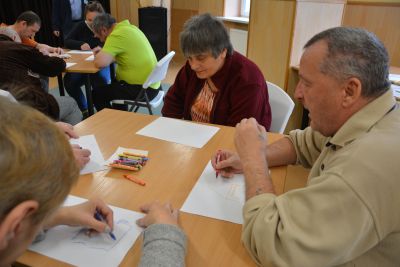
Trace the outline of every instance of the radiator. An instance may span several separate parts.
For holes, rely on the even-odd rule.
[[[234,50],[235,50],[245,56],[247,55],[247,41],[248,31],[235,29],[230,29],[230,37]]]

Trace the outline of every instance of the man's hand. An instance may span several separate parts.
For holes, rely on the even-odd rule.
[[[53,34],[57,37],[61,36],[60,35],[60,32],[58,31],[53,31]]]
[[[238,173],[242,173],[243,170],[241,162],[239,157],[237,153],[231,151],[225,150],[218,150],[212,157],[211,162],[214,169],[218,171],[223,177],[227,178],[231,178],[234,174]],[[218,153],[219,155],[219,160],[217,164]]]
[[[85,50],[86,51],[91,50],[90,45],[86,43],[82,44],[80,48],[82,49],[80,50]]]
[[[54,53],[59,55],[64,54],[64,50],[62,48],[58,47],[50,47],[51,53]]]
[[[94,230],[98,232],[103,232],[108,231],[113,229],[113,212],[102,200],[98,199],[91,199],[84,203],[72,206],[61,207],[60,209],[56,211],[55,215],[46,221],[44,225],[44,229],[48,229],[57,225],[61,225],[78,226],[86,227]],[[105,218],[105,222],[97,220],[94,216],[97,211]]]
[[[97,46],[93,48],[92,51],[95,56],[98,52],[100,52],[102,48],[99,46]]]
[[[75,159],[80,169],[82,169],[90,160],[91,151],[87,149],[82,149],[79,145],[73,144],[71,145]]]
[[[170,203],[162,204],[158,202],[149,203],[144,205],[140,207],[141,211],[147,214],[146,216],[136,221],[138,225],[145,228],[153,224],[169,224],[173,225],[178,226],[178,210],[173,208]]]
[[[76,139],[80,137],[79,136],[74,130],[73,126],[70,124],[63,122],[56,122],[56,124],[61,131],[66,134],[67,138],[68,139],[72,138]]]
[[[242,164],[250,162],[261,156],[264,161],[265,157],[267,142],[267,134],[265,128],[257,123],[257,121],[253,118],[249,119],[244,119],[236,125],[236,130],[234,140],[236,149],[241,160]]]
[[[264,127],[260,126],[254,118],[244,119],[236,125],[236,129],[234,141],[235,141],[235,146],[242,163],[244,176],[245,176],[246,192],[246,200],[247,200],[257,195],[265,193],[275,193],[271,179],[268,172],[268,165],[266,160],[267,146],[267,134]]]
[[[64,52],[62,48],[58,47],[52,47],[45,44],[39,43],[36,46],[36,47],[43,55],[58,54],[64,54]]]

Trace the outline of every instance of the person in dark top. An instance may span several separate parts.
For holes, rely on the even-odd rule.
[[[234,126],[244,118],[254,117],[257,122],[269,130],[271,122],[271,112],[267,87],[265,79],[259,68],[250,60],[233,49],[228,33],[222,22],[209,14],[204,14],[190,18],[186,23],[180,35],[181,48],[187,61],[178,74],[174,83],[166,94],[162,111],[162,116],[223,125]]]
[[[29,102],[33,103],[38,99],[42,99],[47,98],[49,102],[49,106],[44,109],[51,113],[43,112],[51,117],[74,125],[82,120],[82,115],[78,108],[76,103],[72,98],[64,96],[62,97],[54,97],[46,92],[42,87],[40,82],[39,75],[55,76],[62,72],[65,68],[66,64],[63,59],[56,57],[51,57],[44,55],[37,49],[20,43],[14,42],[12,38],[0,33],[0,88],[6,90],[9,84],[19,83],[20,90],[25,85],[29,87],[36,96],[34,96],[24,93],[23,96],[30,97]],[[54,107],[54,98],[57,102],[59,111],[59,115],[57,118],[57,108]]]
[[[102,6],[99,2],[94,1],[86,5],[84,13],[86,20],[78,23],[65,39],[65,46],[69,49],[91,51],[96,52],[100,50],[103,44],[99,39],[95,37],[90,27],[92,22],[97,15],[105,12]],[[81,111],[85,112],[87,109],[87,101],[81,89],[81,87],[85,82],[86,75],[78,73],[67,73],[64,77],[64,82],[65,88],[69,95],[75,99]],[[111,80],[110,77],[110,69],[107,67],[94,74],[90,74],[91,85],[95,88],[109,84]]]
[[[58,37],[63,36],[64,40],[69,33],[74,27],[77,23],[83,21],[84,16],[83,16],[86,0],[52,0],[52,22],[53,34]]]

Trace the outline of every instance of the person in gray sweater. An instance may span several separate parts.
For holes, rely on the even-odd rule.
[[[173,208],[169,203],[163,204],[154,201],[153,203],[144,205],[140,209],[148,215],[138,220],[137,224],[142,227],[146,228],[143,233],[143,238],[142,253],[139,267],[157,266],[170,267],[176,267],[185,266],[186,242],[186,236],[182,230],[178,227],[178,210]]]

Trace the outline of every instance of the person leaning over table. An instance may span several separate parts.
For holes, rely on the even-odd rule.
[[[62,54],[65,52],[59,47],[54,47],[41,43],[36,42],[34,39],[36,33],[40,30],[41,26],[41,20],[39,16],[35,12],[31,11],[25,11],[18,16],[14,24],[10,25],[7,25],[3,23],[0,26],[0,32],[2,28],[7,28],[10,30],[15,32],[17,37],[13,39],[13,41],[20,42],[24,44],[35,48],[45,55],[54,54]],[[40,80],[43,88],[47,91],[49,90],[48,86],[49,82],[48,76],[40,75]]]
[[[45,233],[40,231],[60,224],[87,227],[99,232],[104,232],[108,228],[113,229],[113,211],[102,201],[97,198],[75,206],[60,208],[72,186],[77,180],[79,171],[69,144],[64,135],[54,123],[39,112],[30,107],[13,102],[0,95],[0,151],[0,170],[1,174],[0,179],[0,266],[10,266],[24,251],[31,243],[36,236],[38,240],[45,238]],[[186,242],[185,235],[178,227],[178,212],[167,204],[160,204],[155,202],[141,207],[147,215],[138,221],[139,226],[145,227],[141,266],[155,266],[154,264],[168,263],[172,266],[183,266]],[[106,219],[106,223],[97,221],[94,217],[95,211],[100,211]]]
[[[7,89],[3,87],[7,84],[17,83],[23,87],[28,88],[35,92],[35,96],[41,92],[45,95],[49,102],[49,106],[56,106],[52,111],[56,119],[72,124],[76,124],[82,120],[82,114],[73,98],[66,96],[53,96],[44,89],[40,80],[40,75],[47,76],[55,76],[62,72],[65,68],[66,64],[63,59],[56,57],[52,57],[44,55],[34,48],[14,41],[12,37],[4,35],[4,31],[0,36],[0,67],[0,88]],[[24,95],[30,97],[29,92]],[[58,103],[52,103],[56,101]],[[35,97],[30,98],[34,99]]]
[[[4,97],[0,97],[0,159],[0,170],[1,174],[0,179],[0,266],[9,266],[29,245],[40,230],[61,224],[90,227],[100,232],[105,231],[107,225],[94,219],[93,215],[97,208],[107,219],[108,227],[113,228],[112,211],[100,200],[91,200],[79,205],[58,209],[68,194],[72,185],[76,182],[79,172],[72,153],[70,146],[63,133],[52,121],[39,112],[27,106],[12,102]]]
[[[61,54],[64,51],[59,47],[55,47],[49,46],[45,44],[39,43],[34,40],[35,34],[40,30],[41,26],[41,20],[39,16],[35,12],[31,11],[25,11],[18,16],[14,24],[10,25],[6,25],[5,23],[1,23],[0,27],[6,27],[16,32],[21,40],[22,43],[29,46],[34,47],[46,55],[53,53]]]
[[[232,126],[244,118],[253,117],[268,130],[271,123],[271,112],[267,87],[264,76],[256,65],[244,56],[233,50],[228,33],[222,22],[209,14],[204,14],[190,18],[185,22],[183,30],[180,35],[180,42],[183,53],[188,60],[178,73],[174,83],[166,94],[162,111],[162,116],[202,122]]]
[[[1,88],[5,89],[5,91],[10,93],[8,97],[18,103],[29,106],[39,111],[47,116],[52,119],[58,120],[59,112],[59,108],[57,103],[54,98],[50,94],[46,93],[42,90],[37,90],[36,87],[31,84],[23,84],[13,82],[15,83],[10,83],[1,85]],[[80,169],[81,169],[90,161],[90,157],[91,153],[89,149],[82,148],[78,145],[72,143],[71,145],[75,159]],[[68,140],[72,138],[76,139],[80,137],[74,130],[73,125],[59,121],[55,123],[65,135]]]
[[[143,84],[156,65],[157,61],[155,54],[149,42],[143,32],[135,26],[130,24],[128,20],[116,23],[115,19],[108,14],[99,14],[93,21],[92,26],[95,36],[105,43],[103,48],[95,55],[94,63],[96,67],[103,68],[115,62],[117,66],[116,71],[116,80],[109,85],[101,87],[94,88],[93,93],[93,101],[95,106],[98,111],[104,108],[111,108],[110,101],[116,99],[135,100],[142,88]],[[160,81],[151,85],[146,92],[150,101],[157,96],[160,89]],[[122,106],[121,109],[126,109],[126,106]]]
[[[309,112],[311,126],[303,130],[292,130],[288,136],[267,146],[266,130],[253,119],[244,119],[236,126],[235,143],[237,153],[223,151],[217,164],[215,155],[212,160],[214,168],[219,169],[224,177],[229,177],[238,172],[244,172],[246,188],[246,202],[243,208],[244,219],[242,241],[256,263],[265,266],[400,266],[400,214],[398,210],[400,203],[399,155],[400,147],[400,109],[393,96],[388,79],[389,61],[386,49],[374,34],[362,29],[339,27],[320,32],[306,43],[300,62],[299,79],[295,95]],[[306,187],[287,192],[279,196],[275,194],[268,168],[288,164],[299,164],[311,169]]]
[[[103,44],[99,39],[95,37],[93,32],[91,29],[91,24],[96,16],[105,12],[100,2],[94,1],[87,4],[85,7],[84,15],[86,20],[78,23],[65,38],[65,47],[69,49],[89,51],[93,50],[96,51],[100,50]],[[79,107],[82,112],[87,112],[87,101],[80,87],[85,84],[86,78],[86,74],[76,73],[66,73],[64,77],[64,86],[69,95],[75,99]],[[94,87],[103,86],[110,83],[111,80],[110,75],[110,69],[106,67],[95,73],[90,75],[91,85]]]

